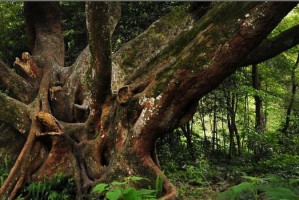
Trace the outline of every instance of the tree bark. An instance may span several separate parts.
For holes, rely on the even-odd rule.
[[[102,2],[87,2],[87,20],[89,36],[89,48],[85,48],[72,67],[64,67],[64,43],[60,23],[61,15],[58,2],[25,2],[25,13],[33,50],[32,59],[40,71],[41,75],[31,82],[38,82],[37,93],[32,95],[30,104],[24,105],[2,94],[4,106],[13,102],[16,116],[23,120],[19,123],[24,129],[27,140],[19,156],[8,177],[0,189],[0,197],[13,199],[24,182],[34,181],[53,176],[56,173],[62,173],[73,177],[76,182],[78,199],[82,198],[83,189],[87,190],[98,182],[109,182],[128,176],[135,175],[149,178],[153,188],[155,176],[163,175],[164,190],[163,199],[175,199],[177,195],[176,189],[162,173],[153,154],[156,139],[171,131],[192,117],[199,99],[216,87],[239,67],[241,62],[276,26],[285,15],[294,7],[296,3],[261,2],[223,2],[216,5],[197,21],[192,21],[192,16],[186,13],[186,8],[172,13],[158,21],[142,34],[125,45],[112,57],[110,47],[111,30],[109,23],[109,4]],[[228,13],[227,10],[238,10],[234,13]],[[19,106],[28,112],[18,111]],[[42,138],[47,138],[47,144],[42,142]],[[3,117],[10,124],[9,118]],[[51,146],[50,150],[44,147]]]

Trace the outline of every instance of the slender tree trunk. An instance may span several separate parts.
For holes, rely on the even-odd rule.
[[[254,94],[255,104],[255,128],[256,132],[260,133],[264,133],[265,129],[265,121],[263,113],[262,97],[261,99],[260,95],[256,94],[255,96]],[[259,77],[258,69],[258,65],[252,65],[252,85],[254,89],[258,92],[261,90],[260,75]]]
[[[193,122],[191,121],[189,121],[186,125],[182,126],[181,125],[181,129],[185,137],[186,137],[187,147],[189,154],[192,160],[195,161],[196,157],[195,156],[195,152],[193,146],[192,140],[192,136],[193,132],[192,127]]]
[[[241,141],[237,126],[236,122],[236,118],[235,114],[232,118],[232,124],[233,128],[237,143],[237,155],[240,156],[241,154]]]
[[[207,144],[207,139],[206,130],[205,117],[203,105],[203,101],[201,100],[200,99],[199,113],[202,127],[204,139],[203,142],[203,148],[204,150]]]
[[[286,114],[285,123],[283,127],[282,132],[286,134],[289,128],[291,120],[290,118],[291,116],[291,112],[292,112],[295,100],[295,97],[297,89],[298,83],[297,85],[296,76],[296,70],[298,66],[299,60],[299,55],[298,53],[297,59],[295,64],[292,68],[291,75],[291,98],[287,107]]]
[[[212,152],[216,151],[215,150],[215,149],[217,142],[216,143],[217,137],[217,122],[216,107],[216,98],[214,97],[213,115],[213,121],[212,125],[213,123],[212,128],[213,126],[212,131]]]
[[[221,121],[222,133],[223,147],[223,151],[226,152],[226,138],[224,126],[224,116],[222,116]]]
[[[236,95],[229,91],[225,91],[226,104],[227,108],[227,113],[228,127],[230,135],[230,156],[236,155],[240,155],[241,153],[241,143],[240,136],[238,132],[237,124],[236,123],[236,116],[238,104],[238,100],[236,96]],[[237,151],[235,151],[235,148],[234,137],[236,138],[237,146]]]
[[[234,138],[235,134],[234,130],[235,131],[233,123],[233,116],[234,112],[233,108],[231,104],[232,100],[231,93],[232,92],[224,90],[226,105],[227,112],[226,110],[227,116],[227,124],[229,132],[229,157],[232,158],[236,153],[235,147],[236,149],[235,142]]]
[[[234,134],[232,126],[230,117],[228,113],[227,114],[228,127],[229,131],[229,158],[235,157],[234,156],[236,151],[235,149],[235,145]]]
[[[237,126],[236,119],[238,104],[238,98],[235,93],[234,95],[233,93],[231,105],[232,107],[232,113],[231,120],[233,131],[235,135],[237,143],[237,155],[240,156],[241,154],[241,141]]]

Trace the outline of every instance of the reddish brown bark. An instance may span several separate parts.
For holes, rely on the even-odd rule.
[[[163,35],[164,29],[155,29],[154,25],[141,36],[125,45],[133,47],[135,43],[138,48],[128,54],[122,49],[113,57],[116,70],[123,62],[128,64],[124,66],[132,69],[124,69],[123,80],[119,81],[113,79],[113,67],[111,63],[109,16],[109,4],[101,2],[87,3],[87,18],[89,30],[90,46],[84,50],[72,67],[64,68],[64,54],[63,39],[60,24],[60,13],[58,3],[52,2],[43,3],[25,2],[25,10],[29,30],[33,43],[33,58],[41,72],[41,77],[38,81],[37,91],[28,107],[26,114],[31,117],[31,129],[26,122],[27,141],[7,179],[0,189],[0,196],[4,198],[13,198],[24,181],[36,181],[59,172],[75,177],[77,188],[77,198],[82,198],[82,188],[88,189],[97,182],[107,182],[127,176],[136,175],[153,179],[162,173],[154,154],[154,145],[157,138],[169,132],[192,116],[198,100],[204,95],[213,89],[238,68],[240,63],[267,35],[296,4],[271,2],[256,3],[219,3],[197,21],[192,22],[191,17],[179,20],[167,27],[168,32]],[[177,192],[171,183],[164,176],[164,199],[173,199],[177,197]],[[45,137],[51,147],[48,151],[40,139]],[[110,86],[118,82],[117,93],[112,94]],[[44,116],[55,116],[47,119],[40,117],[39,112],[48,113]],[[133,58],[134,67],[123,60]],[[239,11],[233,15],[226,11],[235,9]],[[140,59],[139,55],[151,55],[146,59]],[[150,34],[152,29],[159,37]],[[153,46],[158,50],[151,52]],[[65,163],[73,163],[66,167]],[[187,24],[191,29],[185,29]],[[163,36],[166,40],[159,40]],[[146,40],[147,36],[152,40]]]

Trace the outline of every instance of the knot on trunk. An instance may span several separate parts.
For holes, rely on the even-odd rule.
[[[32,78],[36,78],[38,73],[37,65],[36,64],[33,60],[31,56],[28,52],[24,52],[22,53],[22,57],[20,60],[17,56],[14,64],[14,65],[17,64],[22,70],[22,71],[26,73],[26,75]]]
[[[124,86],[118,90],[118,94],[117,99],[119,104],[122,105],[126,104],[127,103],[130,98],[131,100],[132,94],[132,92],[130,87],[128,86]]]
[[[36,116],[37,121],[40,123],[41,133],[36,133],[36,136],[55,135],[61,135],[62,133],[62,129],[59,124],[57,120],[50,114],[45,112],[39,112]]]

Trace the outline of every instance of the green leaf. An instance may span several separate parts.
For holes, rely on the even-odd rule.
[[[240,184],[233,187],[232,187],[226,191],[220,193],[219,200],[226,200],[235,199],[243,192],[248,191],[252,191],[253,194],[256,189],[255,185],[254,183],[244,182]]]
[[[109,184],[101,183],[99,184],[98,184],[93,188],[92,192],[99,193],[99,194],[106,190],[106,189],[108,185]]]
[[[255,182],[263,180],[263,178],[250,176],[242,176],[242,178]]]
[[[299,179],[290,179],[289,182],[291,185],[299,183]]]
[[[150,200],[151,199],[156,199],[156,190],[142,189],[141,189],[137,191],[139,197],[142,199]]]
[[[136,176],[132,176],[128,178],[130,181],[137,181],[144,180],[148,180],[148,179],[141,177]]]
[[[163,184],[163,174],[161,174],[157,176],[156,179],[155,183],[156,197],[158,197],[162,196]]]
[[[137,191],[138,194],[142,196],[145,195],[154,195],[156,191],[154,190],[145,189],[141,189]]]
[[[106,194],[106,198],[110,200],[117,200],[121,197],[122,193],[120,189],[111,189],[113,190],[109,190]]]
[[[128,183],[126,182],[122,182],[114,181],[110,184],[114,186],[120,186],[125,185]]]
[[[236,186],[232,187],[232,188],[236,194],[238,194],[245,190],[249,189],[250,190],[255,189],[255,187],[253,183],[243,182],[245,183],[242,183]]]
[[[298,200],[299,196],[292,192],[290,189],[278,187],[272,187],[274,188],[269,188],[265,193],[268,198],[269,196],[269,199],[278,200],[284,199],[291,200]]]
[[[134,188],[128,188],[124,190],[123,190],[122,194],[125,200],[137,200],[141,198],[138,198],[138,194],[136,189]]]
[[[51,191],[48,197],[48,200],[54,200],[59,199],[60,196],[59,195],[56,191]]]

